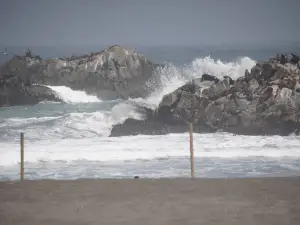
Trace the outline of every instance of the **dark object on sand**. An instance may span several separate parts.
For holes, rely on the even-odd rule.
[[[134,179],[139,179],[139,176],[134,176]]]

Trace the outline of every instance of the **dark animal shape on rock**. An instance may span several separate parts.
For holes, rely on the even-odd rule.
[[[229,76],[223,76],[224,79],[228,79],[229,80],[229,84],[232,85],[236,84],[235,83],[235,81]]]
[[[290,63],[294,64],[298,64],[299,60],[299,56],[295,54],[291,53],[292,57],[290,60]]]
[[[219,81],[220,80],[216,77],[212,75],[207,74],[203,74],[201,78],[201,81],[215,81],[213,82],[218,83]]]
[[[251,75],[248,69],[246,69],[245,72],[245,77],[247,77],[251,76]]]
[[[280,64],[284,65],[285,64],[288,62],[287,56],[283,55],[282,53],[280,59]]]

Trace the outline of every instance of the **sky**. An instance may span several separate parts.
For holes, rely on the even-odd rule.
[[[216,45],[224,43],[288,42],[299,41],[300,33],[300,0],[294,0],[160,0],[0,0],[0,44],[5,45],[30,46],[85,45],[108,45],[119,44],[152,46],[179,45],[197,46],[206,45]]]

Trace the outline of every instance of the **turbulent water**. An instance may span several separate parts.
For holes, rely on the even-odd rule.
[[[161,82],[155,83],[150,81],[148,85],[154,91],[145,99],[138,99],[107,101],[103,101],[95,96],[90,96],[82,91],[75,91],[63,86],[50,87],[63,99],[65,103],[43,102],[34,106],[9,107],[0,109],[0,180],[13,180],[19,178],[19,140],[20,132],[25,132],[25,178],[30,179],[50,178],[55,179],[98,178],[117,178],[132,177],[136,175],[143,177],[182,177],[189,176],[189,142],[187,133],[158,136],[133,136],[108,138],[112,125],[123,122],[127,117],[143,119],[128,102],[147,104],[155,108],[164,95],[176,89],[190,79],[206,73],[221,77],[227,75],[236,78],[244,74],[245,69],[250,69],[256,62],[248,57],[242,57],[234,62],[224,62],[207,57],[194,59],[191,63],[181,66],[176,66],[170,63],[163,69],[156,71],[155,76]],[[225,133],[217,133],[215,134],[195,134],[194,138],[196,176],[201,177],[238,177],[261,176],[290,176],[300,174],[300,137],[294,136],[285,137],[275,136],[242,136]]]

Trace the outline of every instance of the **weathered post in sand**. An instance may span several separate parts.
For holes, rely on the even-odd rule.
[[[193,123],[189,122],[189,130],[190,146],[190,157],[191,173],[191,178],[193,179],[195,178],[194,169],[194,155],[193,140]]]
[[[191,107],[191,113],[192,115],[190,121],[188,121],[189,132],[190,146],[190,156],[191,174],[191,179],[193,179],[195,178],[194,163],[194,155],[193,138],[193,126],[195,114],[195,92],[192,92]],[[192,83],[194,86],[194,81]]]
[[[21,181],[24,180],[24,133],[22,132],[20,136],[20,179]]]

